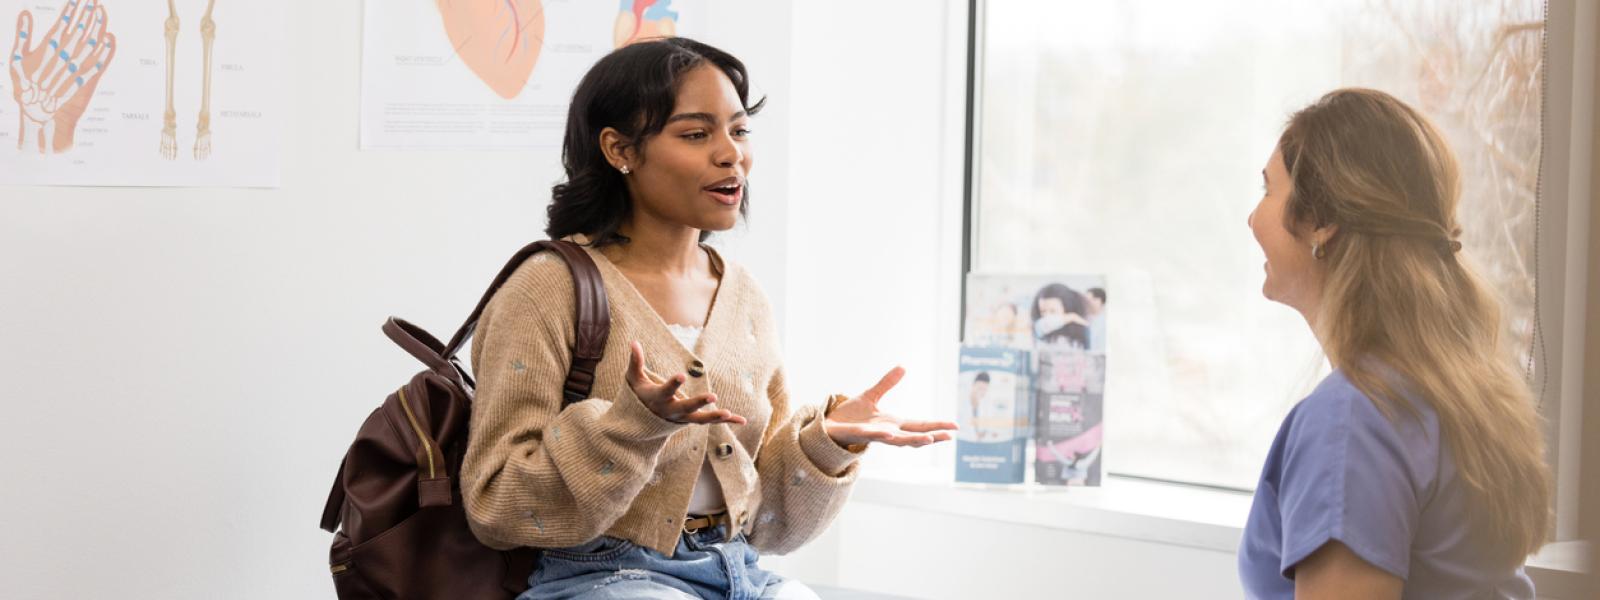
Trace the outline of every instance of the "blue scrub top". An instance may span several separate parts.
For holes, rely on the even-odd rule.
[[[1496,542],[1476,538],[1467,525],[1467,491],[1441,438],[1436,415],[1427,403],[1413,401],[1418,417],[1396,409],[1394,421],[1385,417],[1368,397],[1352,385],[1341,370],[1336,370],[1290,412],[1281,426],[1262,471],[1239,552],[1238,567],[1248,598],[1292,599],[1294,595],[1293,567],[1328,542],[1338,540],[1367,562],[1406,581],[1403,598],[1451,599],[1460,598],[1533,599],[1534,587],[1520,566],[1495,565],[1487,551]]]

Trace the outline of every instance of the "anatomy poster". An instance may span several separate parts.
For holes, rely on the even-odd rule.
[[[280,105],[283,10],[275,4],[242,0],[0,0],[0,29],[7,39],[7,76],[0,79],[0,184],[110,186],[193,186],[276,187],[279,181],[280,131],[283,125]]]
[[[694,35],[705,19],[703,0],[367,0],[364,7],[361,148],[448,149],[513,149],[559,146],[571,96],[579,80],[594,62],[616,48],[655,36]]]

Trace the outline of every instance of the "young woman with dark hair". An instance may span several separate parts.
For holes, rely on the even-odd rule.
[[[625,46],[599,61],[580,82],[570,109],[562,159],[567,179],[555,187],[546,233],[583,244],[598,265],[610,303],[611,333],[589,399],[559,409],[573,341],[573,281],[559,258],[538,255],[523,265],[490,302],[476,330],[471,359],[479,381],[461,487],[470,525],[481,540],[497,548],[528,546],[545,549],[524,598],[815,598],[809,589],[759,568],[758,552],[786,553],[818,535],[838,513],[856,476],[858,456],[870,442],[916,447],[950,439],[953,422],[904,421],[880,410],[879,402],[904,374],[898,367],[863,394],[791,406],[771,309],[753,276],[703,243],[711,232],[731,229],[748,210],[751,155],[749,121],[763,103],[751,103],[744,64],[716,48],[687,39],[669,38]]]

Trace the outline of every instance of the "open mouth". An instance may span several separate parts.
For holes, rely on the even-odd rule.
[[[727,206],[738,206],[742,199],[743,189],[742,179],[734,178],[728,178],[703,189],[716,201]]]

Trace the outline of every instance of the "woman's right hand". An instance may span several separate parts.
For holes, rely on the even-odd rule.
[[[705,424],[727,423],[741,425],[746,423],[746,419],[727,410],[709,407],[716,402],[715,395],[710,393],[686,399],[677,392],[686,381],[688,375],[681,373],[663,381],[645,368],[642,346],[636,341],[631,344],[630,364],[626,376],[627,383],[633,392],[646,407],[661,418],[671,422]]]

